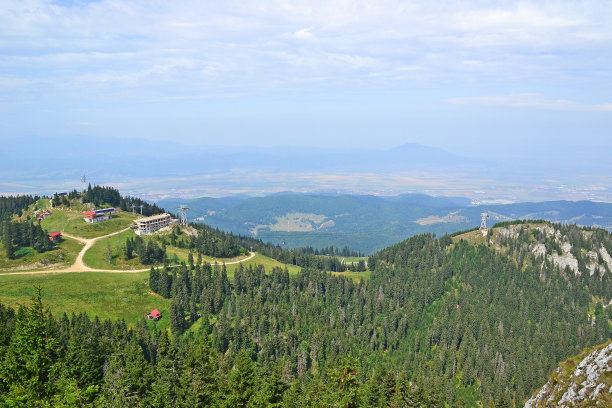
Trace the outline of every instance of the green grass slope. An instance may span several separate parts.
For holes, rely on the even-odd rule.
[[[0,272],[4,273],[9,272],[16,272],[25,270],[56,269],[66,267],[73,264],[77,255],[84,245],[81,242],[67,238],[63,238],[61,242],[57,243],[54,249],[50,251],[39,253],[30,247],[24,247],[16,251],[16,259],[9,259],[4,255],[5,251],[3,245],[0,243]]]
[[[124,318],[129,326],[134,326],[135,322],[152,309],[157,308],[165,317],[158,322],[158,327],[165,327],[169,325],[170,301],[150,292],[148,284],[149,273],[145,272],[139,273],[112,274],[104,273],[73,273],[61,274],[0,276],[0,301],[5,304],[13,306],[20,304],[28,303],[34,294],[37,286],[41,287],[43,291],[43,301],[46,307],[54,314],[83,312],[92,317],[97,315],[101,318],[118,319]]]

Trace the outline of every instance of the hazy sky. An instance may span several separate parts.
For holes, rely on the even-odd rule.
[[[0,0],[0,139],[37,136],[120,136],[216,145],[238,144],[385,147],[414,142],[465,152],[510,146],[515,149],[548,144],[572,146],[584,143],[599,148],[612,148],[612,1],[453,1],[359,0],[285,1],[281,0],[241,1],[80,1]]]

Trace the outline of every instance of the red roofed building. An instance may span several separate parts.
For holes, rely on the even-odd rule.
[[[48,236],[51,242],[55,243],[61,240],[62,238],[62,236],[60,232],[51,232],[53,233],[49,233]]]
[[[151,320],[155,320],[155,321],[159,320],[162,316],[158,309],[154,309],[145,316],[147,319]]]
[[[108,212],[102,213],[94,211],[85,211],[87,212],[83,212],[83,220],[89,223],[95,223],[105,221],[110,219],[110,213]]]
[[[44,220],[47,216],[51,215],[51,212],[47,210],[44,210],[37,219],[39,221],[40,221]]]

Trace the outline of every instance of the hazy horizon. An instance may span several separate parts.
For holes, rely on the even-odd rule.
[[[592,199],[612,202],[612,169],[607,152],[612,151],[612,53],[612,4],[604,1],[570,2],[470,2],[437,4],[423,1],[344,2],[340,1],[259,1],[213,3],[189,1],[167,3],[72,0],[8,0],[0,14],[0,194],[49,192],[77,185],[82,173],[93,183],[112,184],[143,197],[249,194],[260,195],[285,190],[396,194],[407,192],[466,196],[476,200]],[[404,157],[396,153],[398,146],[413,146]]]

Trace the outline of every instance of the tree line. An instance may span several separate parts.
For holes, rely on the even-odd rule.
[[[23,211],[31,205],[37,202],[40,197],[36,196],[26,195],[20,195],[16,196],[0,196],[0,220],[9,220],[14,213],[21,218]]]
[[[31,247],[39,253],[45,252],[54,249],[54,244],[49,239],[47,231],[43,229],[40,225],[30,222],[22,222],[4,221],[0,223],[0,239],[3,244],[7,258],[12,259],[16,258],[16,252],[22,247]]]
[[[43,307],[40,292],[29,306],[22,306],[16,311],[0,303],[0,406],[62,407],[269,407],[360,407],[409,406],[442,407],[442,397],[434,388],[422,381],[410,382],[404,371],[380,370],[367,381],[359,370],[357,359],[350,356],[339,357],[320,375],[306,383],[293,378],[282,361],[268,366],[259,363],[253,350],[243,349],[236,353],[220,354],[215,348],[211,337],[205,330],[180,337],[174,336],[165,330],[149,330],[143,320],[131,329],[122,321],[91,319],[85,314],[62,315],[58,318],[50,315]]]

